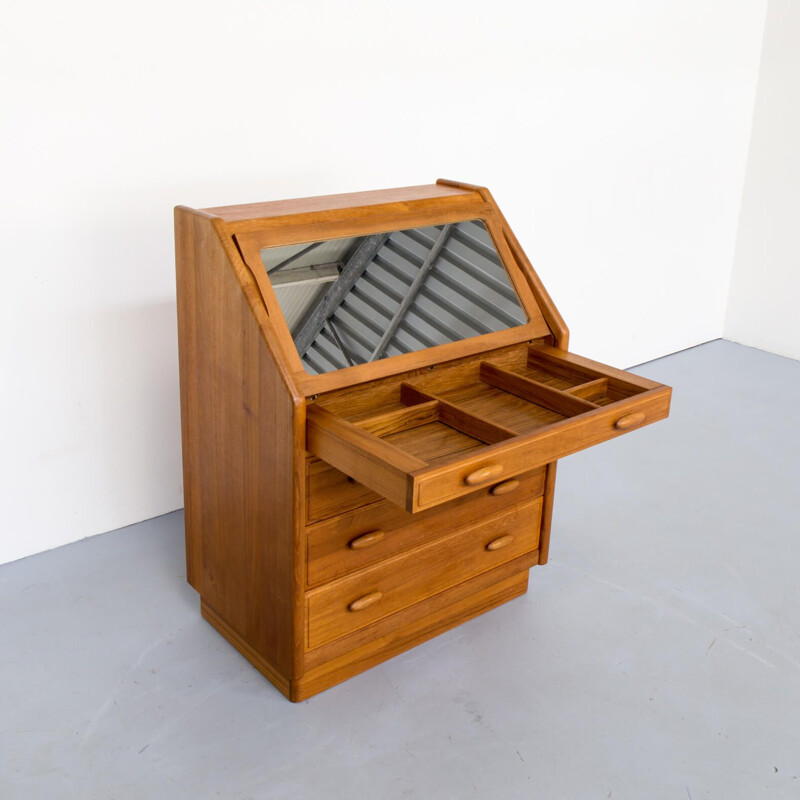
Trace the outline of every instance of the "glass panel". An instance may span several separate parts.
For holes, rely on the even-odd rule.
[[[306,371],[317,374],[513,327],[528,321],[488,231],[480,219],[465,222],[264,249],[260,255]]]

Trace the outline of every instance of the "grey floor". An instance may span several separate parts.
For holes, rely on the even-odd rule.
[[[291,705],[200,618],[198,597],[185,583],[180,512],[0,567],[0,799],[321,798],[606,798],[725,798],[800,798],[800,422],[800,363],[720,340],[652,363],[635,370],[675,387],[671,419],[571,457],[560,464],[550,565],[532,571],[529,594],[302,704]]]

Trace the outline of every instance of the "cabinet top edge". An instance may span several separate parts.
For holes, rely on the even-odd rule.
[[[234,205],[211,207],[196,210],[201,214],[220,218],[228,223],[339,210],[352,208],[427,200],[448,199],[466,195],[477,196],[477,189],[455,186],[442,183],[430,184],[379,190],[346,193]]]

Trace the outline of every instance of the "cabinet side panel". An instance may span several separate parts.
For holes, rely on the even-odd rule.
[[[294,591],[297,578],[293,574],[294,525],[293,502],[294,485],[293,446],[297,409],[211,219],[200,215],[189,214],[178,226],[191,226],[193,243],[179,271],[182,351],[182,374],[185,493],[187,505],[187,552],[193,584],[200,592],[204,604],[256,653],[288,678],[292,673]]]
[[[196,316],[197,305],[195,277],[196,248],[194,218],[188,211],[177,207],[175,214],[176,275],[182,447],[183,463],[183,485],[185,516],[187,581],[200,593],[201,589],[202,563],[201,516],[197,476],[199,471],[197,437],[199,430],[198,414]]]

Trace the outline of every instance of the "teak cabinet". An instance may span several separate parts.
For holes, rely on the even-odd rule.
[[[292,701],[304,699],[526,591],[529,567],[547,562],[556,467],[559,458],[668,416],[670,388],[568,352],[568,330],[487,189],[441,180],[429,186],[196,210],[180,206],[175,211],[187,566],[188,581],[200,594],[202,615]]]

